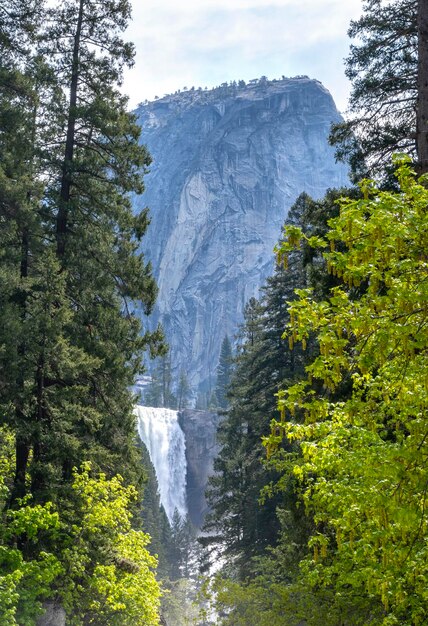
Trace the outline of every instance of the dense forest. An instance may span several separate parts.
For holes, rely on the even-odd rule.
[[[135,444],[135,423],[131,387],[147,350],[154,355],[165,350],[160,332],[147,333],[132,312],[132,300],[139,299],[149,313],[156,295],[156,285],[138,247],[149,222],[147,211],[133,215],[128,194],[143,192],[142,176],[151,159],[138,143],[139,129],[126,109],[127,101],[118,90],[123,68],[132,65],[133,48],[120,37],[131,15],[128,1],[99,2],[84,0],[45,4],[36,0],[5,0],[0,9],[1,82],[0,105],[0,301],[1,502],[2,506],[0,612],[0,624],[34,624],[46,599],[66,613],[70,624],[158,624],[159,586],[154,573],[156,561],[146,548],[149,541],[140,524],[141,489],[145,479],[140,453]]]
[[[334,126],[330,137],[339,158],[350,163],[353,188],[330,190],[322,200],[315,201],[303,193],[293,205],[276,249],[277,267],[262,289],[262,296],[249,302],[238,340],[227,397],[228,407],[218,435],[222,446],[208,493],[212,511],[205,524],[206,535],[201,539],[213,561],[220,557],[224,567],[206,584],[205,593],[218,617],[206,623],[228,626],[300,626],[415,625],[428,623],[427,566],[428,499],[427,434],[428,282],[427,151],[428,2],[366,0],[362,17],[351,24],[349,35],[356,39],[345,65],[352,84],[350,120]]]
[[[349,163],[353,187],[330,190],[320,201],[301,194],[290,211],[276,248],[277,265],[258,298],[249,300],[237,338],[224,337],[215,388],[205,403],[223,413],[218,436],[221,448],[207,494],[211,508],[198,544],[189,521],[176,518],[170,527],[159,504],[155,476],[146,450],[136,442],[132,387],[148,356],[160,358],[148,392],[153,405],[185,407],[192,399],[184,372],[172,395],[170,363],[161,329],[149,332],[133,312],[135,301],[150,315],[158,288],[141,251],[150,219],[147,208],[137,215],[131,209],[130,194],[141,194],[150,156],[139,142],[140,131],[120,89],[123,69],[133,64],[134,47],[121,38],[130,18],[129,0],[66,0],[56,3],[33,0],[3,0],[0,15],[0,626],[46,625],[43,615],[59,625],[278,626],[421,626],[428,623],[428,433],[427,429],[428,355],[428,0],[364,0],[362,17],[351,24],[349,34],[354,40],[345,68],[352,85],[349,120],[334,126],[330,137],[339,158]]]

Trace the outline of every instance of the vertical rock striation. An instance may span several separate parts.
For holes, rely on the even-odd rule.
[[[136,207],[150,206],[152,221],[144,246],[153,266],[160,289],[153,322],[161,321],[166,331],[175,371],[185,370],[194,389],[209,389],[213,387],[221,342],[226,333],[232,337],[242,319],[244,306],[251,296],[257,296],[258,289],[273,268],[273,247],[278,239],[289,208],[302,190],[316,198],[322,196],[327,188],[346,185],[348,181],[346,167],[335,163],[333,151],[327,140],[331,123],[340,119],[331,95],[318,81],[300,77],[275,81],[260,80],[243,87],[225,85],[211,91],[193,90],[165,97],[138,107],[137,114],[143,130],[142,141],[148,146],[153,158],[151,172],[146,178],[146,193],[135,201]]]

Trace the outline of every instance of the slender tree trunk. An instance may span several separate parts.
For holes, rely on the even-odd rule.
[[[83,10],[84,0],[80,0],[79,5],[79,10],[73,49],[71,82],[70,83],[70,97],[68,113],[67,132],[66,141],[62,171],[60,197],[60,202],[57,217],[56,227],[57,255],[60,259],[64,256],[65,250],[67,228],[68,210],[72,180],[72,171],[74,152],[75,138],[77,96],[79,76],[80,51],[81,37],[83,18]]]
[[[45,487],[44,473],[40,470],[43,463],[43,437],[42,432],[46,422],[47,418],[45,403],[45,390],[44,386],[45,370],[44,354],[40,353],[36,376],[36,409],[34,413],[35,425],[35,431],[33,437],[33,467],[31,485],[31,492],[33,495],[38,494],[43,494]]]
[[[17,432],[15,438],[15,473],[9,502],[9,506],[13,507],[17,500],[25,496],[26,492],[26,476],[30,450],[28,435],[23,435],[22,432]],[[28,227],[24,224],[21,237],[21,251],[20,274],[21,282],[28,277],[29,237],[29,232]],[[21,311],[20,315],[22,323],[26,318],[27,295],[24,285],[20,291],[20,305]],[[15,408],[16,415],[19,423],[24,424],[27,420],[21,408],[18,395]],[[18,353],[20,358],[24,357],[26,350],[26,343],[24,338],[18,346]],[[25,383],[22,369],[22,365],[18,376],[17,385],[22,392]]]
[[[28,433],[24,433],[17,431],[15,439],[15,474],[9,502],[10,507],[14,505],[16,501],[26,495],[26,479],[30,450],[30,439]],[[26,285],[22,283],[28,278],[29,270],[30,242],[30,234],[28,223],[24,222],[21,235],[21,250],[20,273],[21,286],[20,295],[20,314],[21,322],[24,323],[27,313],[27,292]],[[15,409],[16,415],[19,423],[23,425],[27,421],[19,402],[25,384],[23,366],[21,366],[17,381],[17,386],[21,392],[17,397]],[[32,110],[32,132],[31,143],[33,150],[30,163],[31,173],[33,175],[33,162],[35,142],[37,111],[37,105]],[[26,337],[23,337],[18,347],[18,352],[20,359],[24,358],[27,350]],[[31,192],[27,191],[27,202],[31,205]]]
[[[418,165],[418,170],[420,174],[428,172],[428,0],[418,0],[418,14],[417,18],[418,38],[418,85],[416,140],[417,145]]]

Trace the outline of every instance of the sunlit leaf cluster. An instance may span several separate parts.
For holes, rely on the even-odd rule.
[[[160,589],[155,577],[157,561],[148,551],[149,535],[132,528],[130,508],[137,492],[132,486],[125,487],[120,476],[107,480],[104,475],[92,476],[88,462],[74,476],[73,489],[76,493],[74,510],[57,511],[51,502],[41,505],[32,503],[29,496],[17,510],[10,509],[4,513],[0,531],[0,623],[10,626],[35,626],[37,617],[44,611],[43,600],[61,596],[69,626],[81,626],[85,624],[108,624],[112,626],[155,626],[159,621],[159,607]],[[6,458],[2,455],[2,472],[0,476],[0,492],[2,498],[8,498]]]

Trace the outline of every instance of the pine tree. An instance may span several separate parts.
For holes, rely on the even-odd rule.
[[[13,533],[1,527],[2,554],[13,554],[13,560],[2,559],[2,580],[15,580],[0,597],[0,613],[7,607],[7,623],[32,623],[44,597],[55,596],[79,624],[96,619],[91,613],[99,600],[96,620],[101,624],[114,624],[132,619],[157,624],[158,587],[152,570],[157,562],[144,549],[149,537],[130,528],[132,512],[139,511],[140,503],[131,481],[140,486],[144,473],[136,446],[132,396],[129,390],[147,349],[155,356],[162,348],[160,332],[142,333],[140,323],[132,313],[134,300],[142,301],[146,313],[150,312],[157,289],[140,249],[140,241],[149,223],[147,212],[133,216],[128,193],[143,191],[142,178],[150,157],[138,143],[139,130],[117,88],[123,65],[132,62],[132,48],[119,37],[129,17],[129,3],[121,0],[102,4],[88,0],[64,2],[48,9],[40,2],[6,0],[0,8],[0,412],[15,440],[14,476],[0,477],[3,519],[16,521]],[[26,588],[34,578],[29,603]],[[72,467],[83,467],[80,479]],[[137,515],[131,525],[140,526]],[[126,484],[114,474],[123,474]],[[109,575],[115,584],[105,584]],[[89,466],[97,477],[89,477]],[[88,499],[81,500],[86,487]]]
[[[24,494],[27,483],[24,478],[29,471],[31,494],[42,501],[59,495],[59,487],[70,481],[72,467],[89,458],[99,467],[113,474],[119,467],[125,475],[137,477],[132,467],[136,458],[133,444],[134,424],[131,395],[128,390],[136,373],[141,370],[142,354],[148,347],[155,355],[161,338],[159,332],[140,334],[140,324],[128,305],[134,299],[140,300],[149,313],[156,294],[156,286],[138,246],[148,224],[147,211],[133,217],[128,194],[143,191],[141,176],[150,160],[145,149],[138,145],[139,129],[125,108],[127,100],[116,90],[123,66],[132,62],[132,48],[119,38],[129,16],[128,2],[113,2],[106,5],[83,0],[50,8],[45,33],[38,32],[38,63],[27,64],[32,72],[37,65],[37,95],[45,100],[41,108],[22,98],[26,134],[20,152],[20,134],[2,148],[15,158],[15,170],[25,167],[32,186],[13,187],[20,193],[20,202],[5,200],[1,206],[9,224],[4,236],[9,251],[2,261],[2,269],[6,274],[4,294],[5,333],[2,339],[17,367],[9,367],[0,397],[7,421],[16,429],[16,472],[13,500]],[[6,199],[8,171],[2,179]],[[2,101],[2,112],[9,115],[6,100]],[[16,213],[9,216],[11,205]]]
[[[7,0],[1,6],[0,39],[0,125],[1,129],[0,150],[0,284],[1,314],[0,333],[1,382],[0,403],[4,408],[5,419],[14,425],[16,435],[16,462],[15,485],[11,499],[25,495],[25,475],[29,451],[28,440],[31,431],[25,419],[31,399],[28,378],[33,376],[38,349],[32,340],[31,326],[34,322],[32,308],[37,310],[43,293],[47,290],[45,270],[50,261],[45,254],[42,204],[43,184],[39,181],[44,169],[38,154],[40,148],[39,119],[49,105],[40,101],[40,84],[44,71],[43,62],[37,59],[35,49],[35,37],[43,16],[43,4],[18,0]]]
[[[287,268],[279,264],[262,289],[261,301],[251,298],[245,309],[244,323],[238,336],[237,354],[233,360],[233,372],[228,392],[229,407],[219,427],[218,436],[221,448],[214,465],[216,472],[210,481],[208,499],[212,509],[204,529],[212,535],[202,541],[216,548],[219,544],[236,573],[243,578],[254,571],[255,565],[252,558],[263,554],[268,546],[275,545],[281,525],[276,515],[276,509],[284,500],[282,495],[273,495],[261,503],[261,491],[271,483],[278,481],[279,475],[275,470],[266,468],[263,464],[265,453],[260,441],[276,412],[276,393],[290,381],[303,374],[303,362],[301,353],[287,350],[282,339],[284,321],[287,317],[287,302],[294,298],[294,289],[305,285],[302,254],[296,253]],[[302,195],[290,211],[289,224],[300,224],[309,197]]]
[[[159,407],[163,406],[162,384],[161,379],[159,376],[158,368],[156,368],[151,372],[150,382],[144,392],[144,396],[143,400],[145,405],[151,407]]]
[[[416,137],[416,119],[418,80],[418,27],[417,20],[418,10],[424,3],[417,0],[395,0],[391,2],[383,0],[365,0],[363,16],[350,24],[349,36],[356,40],[346,61],[346,74],[352,84],[349,107],[352,118],[333,127],[332,142],[336,145],[339,158],[349,160],[354,177],[358,179],[369,172],[381,175],[393,152],[404,151],[416,157],[417,146]]]
[[[226,335],[223,340],[221,346],[218,366],[216,372],[217,375],[216,380],[216,384],[214,392],[217,405],[222,409],[226,409],[228,404],[227,397],[228,389],[230,384],[232,368],[232,346],[229,337]]]
[[[181,370],[177,390],[177,406],[178,410],[181,410],[187,408],[188,404],[190,398],[191,390],[186,373]]]
[[[170,352],[159,358],[151,373],[151,381],[145,394],[144,401],[147,406],[158,407],[163,407],[172,409],[176,409],[177,405],[177,400],[173,392],[172,366]]]
[[[197,551],[196,530],[192,524],[189,517],[183,518],[179,515],[178,511],[174,511],[171,527],[171,538],[169,554],[170,574],[170,579],[174,581],[183,578],[189,578],[197,576],[196,551]]]

